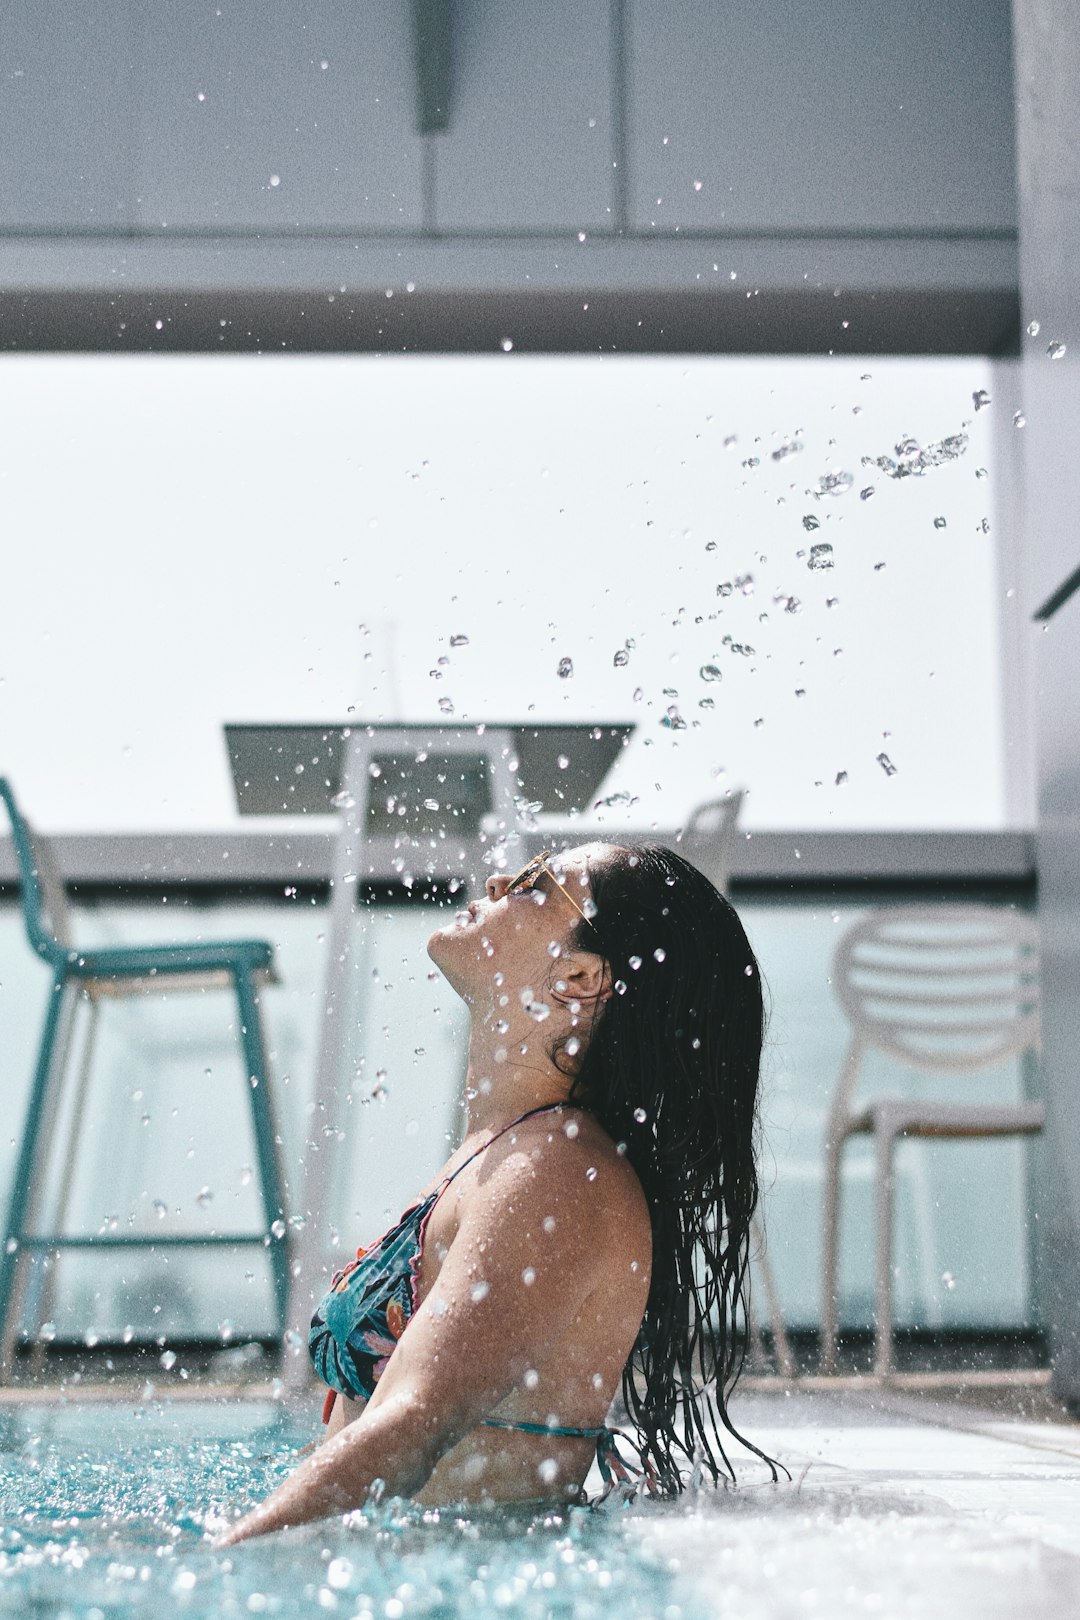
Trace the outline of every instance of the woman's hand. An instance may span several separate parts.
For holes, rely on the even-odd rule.
[[[214,1541],[220,1548],[268,1532],[362,1507],[376,1478],[390,1495],[407,1496],[421,1490],[441,1457],[499,1405],[565,1332],[594,1286],[606,1247],[596,1234],[613,1220],[606,1175],[596,1176],[595,1153],[581,1142],[544,1128],[519,1134],[528,1142],[494,1158],[460,1205],[458,1227],[436,1281],[405,1330],[361,1416],[320,1447],[263,1503]]]

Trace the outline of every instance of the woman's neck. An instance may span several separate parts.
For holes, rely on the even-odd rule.
[[[474,1018],[470,1039],[465,1089],[466,1105],[466,1135],[503,1127],[522,1114],[536,1108],[567,1100],[574,1078],[559,1071],[547,1055],[540,1041],[527,1036],[514,1042],[511,1034],[500,1035]]]

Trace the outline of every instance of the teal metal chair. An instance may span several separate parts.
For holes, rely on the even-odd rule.
[[[9,782],[0,776],[0,794],[11,820],[26,930],[33,949],[51,967],[52,985],[17,1160],[0,1261],[0,1383],[10,1377],[24,1303],[28,1256],[70,1249],[267,1246],[280,1334],[284,1333],[289,1271],[289,1247],[277,1130],[256,985],[275,981],[272,945],[256,940],[117,946],[81,951],[71,942],[65,892],[47,841],[35,835],[19,809]],[[249,1086],[265,1228],[258,1233],[76,1236],[32,1231],[42,1202],[45,1165],[56,1124],[75,1010],[80,999],[89,1002],[92,1020],[99,1001],[154,991],[202,989],[211,986],[233,988],[238,998],[240,1033]],[[90,1045],[81,1066],[85,1083]]]

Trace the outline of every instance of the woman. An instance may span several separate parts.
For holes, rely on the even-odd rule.
[[[402,1221],[339,1275],[313,1318],[311,1348],[317,1369],[328,1384],[328,1438],[268,1499],[221,1537],[221,1545],[363,1505],[373,1485],[424,1504],[579,1500],[594,1451],[607,1477],[625,1472],[604,1419],[620,1383],[653,1487],[669,1495],[682,1489],[679,1461],[730,1472],[718,1424],[732,1433],[725,1398],[742,1360],[736,1308],[745,1285],[750,1221],[759,1196],[754,1151],[763,1008],[759,970],[737,915],[706,879],[678,855],[656,844],[633,848],[595,844],[531,861],[516,877],[490,876],[485,895],[432,935],[427,952],[471,1011],[465,1140]]]

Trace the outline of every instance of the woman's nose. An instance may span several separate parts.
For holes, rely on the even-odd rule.
[[[501,898],[505,892],[510,880],[506,874],[492,874],[486,880],[485,889],[488,899],[494,902]]]

